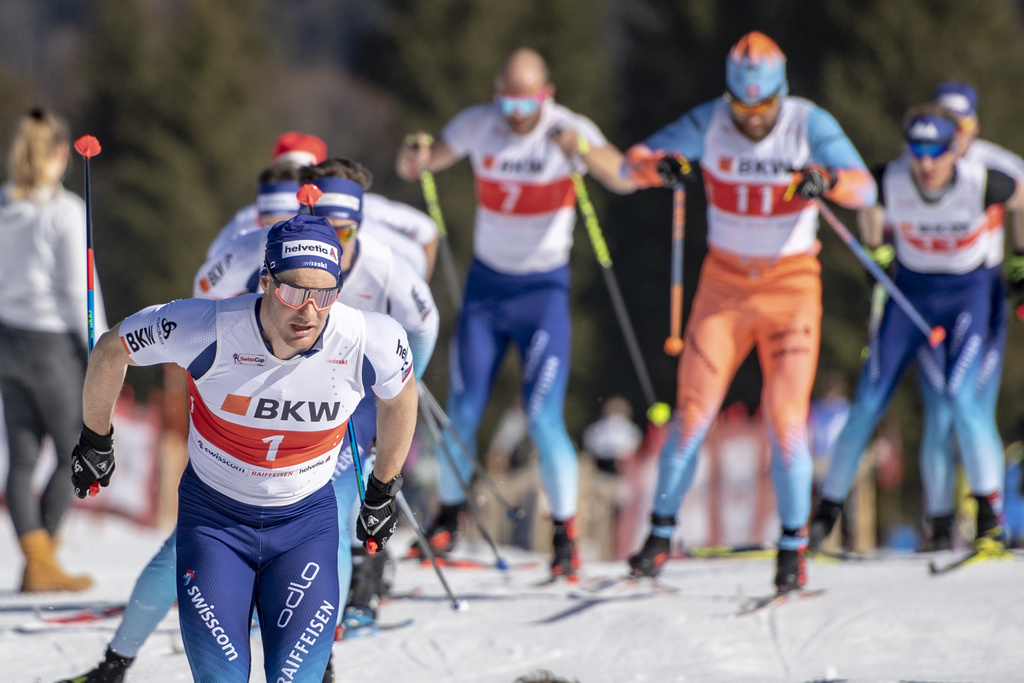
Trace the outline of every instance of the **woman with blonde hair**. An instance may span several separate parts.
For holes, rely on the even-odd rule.
[[[0,345],[0,381],[9,450],[9,468],[5,499],[26,561],[21,587],[22,592],[82,591],[93,583],[88,576],[68,576],[58,563],[55,555],[57,530],[72,502],[71,457],[82,423],[82,389],[87,358],[87,298],[85,208],[82,199],[61,187],[69,156],[68,124],[48,111],[37,107],[22,118],[11,145],[7,183],[0,187]],[[32,489],[33,475],[44,437],[51,436],[56,447],[57,465],[38,499]],[[96,302],[96,327],[101,331],[106,328],[101,301]]]

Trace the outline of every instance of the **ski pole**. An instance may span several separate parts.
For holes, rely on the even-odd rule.
[[[838,219],[823,201],[815,200],[820,213],[861,263],[870,273],[885,289],[889,295],[910,319],[915,326],[925,335],[931,347],[936,347],[945,339],[946,331],[940,326],[930,327],[913,305],[878,265],[871,258],[842,222]]]
[[[648,407],[654,405],[657,401],[651,380],[647,369],[619,287],[612,268],[612,260],[593,206],[581,174],[574,171],[572,177],[580,210],[583,215],[585,226],[612,302],[614,311],[624,338]]]
[[[463,599],[456,598],[445,577],[430,546],[429,540],[422,528],[416,520],[413,513],[402,492],[400,490],[396,497],[399,509],[410,523],[436,573],[450,600],[455,611],[464,611],[468,609],[468,603]]]
[[[678,183],[673,190],[673,208],[671,261],[670,335],[666,340],[664,346],[665,353],[671,356],[678,356],[682,352],[684,344],[681,334],[683,301],[683,245],[685,226],[685,188],[682,183]],[[684,172],[689,172],[688,167]]]
[[[481,478],[491,489],[498,502],[505,507],[507,516],[512,520],[518,521],[525,518],[525,511],[519,506],[513,506],[502,494],[498,486],[478,461],[474,452],[469,449],[465,442],[453,427],[448,417],[423,382],[417,384],[420,390],[423,401],[434,414],[435,418],[439,421],[442,432],[446,432],[452,436],[462,451],[473,464],[474,468]]]
[[[90,354],[94,346],[95,338],[95,306],[93,233],[91,211],[90,159],[101,152],[101,147],[97,139],[90,135],[84,135],[75,141],[75,149],[84,159],[84,196],[86,215],[87,269],[87,312],[88,334],[88,350]]]
[[[75,141],[75,149],[83,157],[84,165],[84,196],[86,217],[87,313],[87,336],[88,352],[90,356],[95,344],[95,303],[93,234],[91,210],[90,159],[101,152],[101,147],[97,139],[90,135],[84,135]],[[98,495],[100,488],[99,481],[91,483],[87,494],[91,497]]]
[[[882,316],[888,299],[888,295],[883,285],[877,282],[872,286],[870,302],[870,309],[868,325],[868,344],[862,349],[861,360],[866,360],[870,352],[870,344],[880,326]]]
[[[452,298],[454,310],[458,311],[460,307],[461,293],[447,236],[446,226],[440,206],[434,176],[429,170],[423,169],[419,175],[421,187],[428,213],[437,227],[440,240],[440,252],[441,266],[448,289]],[[406,138],[406,142],[411,145],[417,147],[425,145],[429,147],[433,142],[432,136],[424,135],[409,134]]]
[[[396,495],[396,502],[400,511],[406,516],[420,540],[426,543],[426,552],[443,586],[452,602],[453,609],[460,611],[469,608],[464,600],[457,599],[454,595],[435,558],[429,547],[429,542],[415,518],[402,492],[398,491]],[[349,417],[347,431],[353,456],[353,468],[357,481],[357,486],[361,504],[365,498],[365,490],[354,426],[354,421]],[[372,556],[377,550],[377,544],[373,539],[369,539],[366,546],[367,552]]]
[[[350,440],[353,462],[353,471],[357,481],[357,489],[361,505],[365,500],[365,488],[360,459],[354,426],[354,421],[351,415],[348,420],[347,431]],[[368,554],[374,555],[378,548],[375,540],[371,538],[367,540],[366,547]]]
[[[426,406],[424,402],[420,402],[421,411],[432,436],[438,444],[454,474],[456,479],[466,498],[466,504],[481,535],[496,557],[496,568],[503,571],[509,569],[509,564],[501,555],[493,538],[483,524],[469,488],[466,482],[464,482],[456,466],[455,460],[447,444],[444,440],[437,422],[432,411]]]

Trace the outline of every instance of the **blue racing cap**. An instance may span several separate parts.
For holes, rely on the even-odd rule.
[[[260,216],[295,214],[299,212],[300,205],[297,196],[299,188],[298,183],[294,181],[287,180],[274,182],[260,183],[256,200],[257,208]]]
[[[287,220],[277,223],[268,230],[265,254],[265,265],[274,274],[297,268],[318,268],[333,274],[341,282],[340,256],[343,251],[336,232],[327,219],[319,216],[297,215]]]
[[[961,117],[975,117],[978,103],[978,96],[976,90],[967,82],[951,80],[940,83],[933,92],[933,102]]]
[[[926,156],[934,158],[942,155],[954,147],[955,143],[955,135],[959,128],[956,122],[946,117],[932,113],[923,113],[913,117],[907,122],[904,133],[904,137],[913,156],[920,158]]]
[[[357,225],[361,224],[363,213],[363,200],[364,188],[357,182],[343,178],[331,176],[318,178],[310,181],[322,191],[323,195],[312,208],[313,215],[331,218],[337,218],[353,220]]]
[[[788,83],[786,77],[786,57],[777,44],[768,36],[758,31],[754,31],[743,36],[731,50],[726,59],[726,87],[732,97],[743,104],[750,105],[758,103],[777,95],[781,97],[788,93]]]

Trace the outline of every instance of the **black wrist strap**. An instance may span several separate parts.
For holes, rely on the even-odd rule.
[[[381,482],[372,471],[368,478],[368,482],[367,489],[373,488],[377,492],[383,495],[391,497],[395,496],[401,488],[403,483],[403,479],[401,474],[397,475],[394,479],[386,483]]]
[[[98,434],[87,426],[83,424],[83,428],[81,434],[81,440],[89,447],[98,452],[104,452],[112,450],[113,436],[113,428],[111,425],[111,430],[109,434],[105,435]]]

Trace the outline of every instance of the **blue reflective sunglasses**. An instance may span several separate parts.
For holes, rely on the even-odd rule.
[[[946,141],[908,141],[908,148],[911,154],[914,158],[919,159],[926,157],[937,158],[948,152],[953,148],[954,143],[951,139]]]
[[[495,100],[499,105],[504,116],[510,117],[518,114],[523,117],[529,117],[536,113],[547,96],[547,91],[545,90],[533,96],[516,97],[516,96],[495,95]]]

